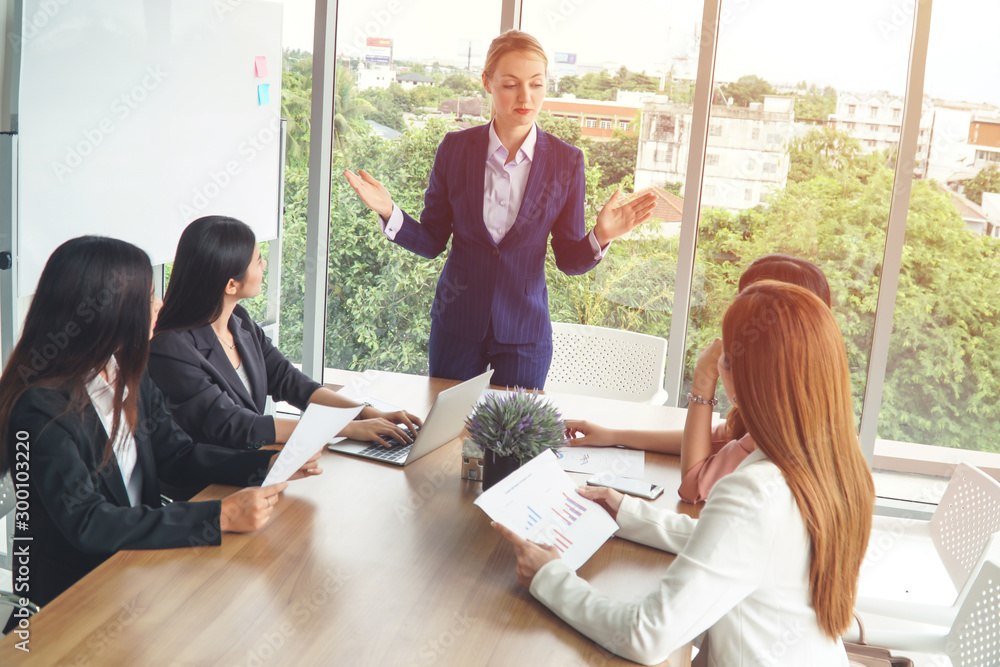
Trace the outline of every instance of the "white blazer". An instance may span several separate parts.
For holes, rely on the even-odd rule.
[[[832,640],[820,630],[811,601],[809,582],[810,541],[796,503],[779,469],[757,450],[732,473],[716,482],[698,519],[654,508],[648,503],[626,496],[618,513],[619,537],[678,554],[655,590],[638,602],[622,602],[599,592],[573,572],[560,558],[544,565],[533,578],[530,593],[576,629],[615,654],[646,665],[661,663],[669,654],[710,628],[709,665],[720,667],[762,667],[784,665],[802,667],[848,666],[848,660],[841,639]]]

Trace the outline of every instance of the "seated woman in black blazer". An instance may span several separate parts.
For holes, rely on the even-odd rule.
[[[28,483],[27,522],[16,524],[16,536],[31,541],[31,559],[26,587],[17,588],[19,594],[44,605],[120,549],[158,549],[222,543],[220,532],[251,532],[265,525],[286,484],[243,489],[219,501],[161,503],[158,477],[178,486],[217,483],[240,486],[260,485],[276,453],[269,451],[240,451],[195,443],[170,419],[160,392],[145,373],[150,337],[159,303],[152,291],[152,271],[147,253],[126,242],[102,237],[81,237],[62,244],[51,256],[42,273],[19,340],[0,380],[0,476],[10,470],[16,483]],[[320,473],[318,452],[293,478]]]
[[[262,445],[287,442],[298,421],[262,415],[268,395],[302,409],[312,402],[335,407],[355,407],[356,403],[308,378],[285,358],[237,302],[260,294],[265,261],[261,256],[252,229],[237,219],[210,215],[191,222],[181,236],[150,353],[149,373],[166,397],[174,419],[196,440],[237,448],[258,448]],[[390,436],[407,444],[413,440],[398,424],[421,425],[420,419],[404,411],[385,413],[367,405],[360,414],[361,419],[348,425],[339,435],[386,444],[380,436]]]

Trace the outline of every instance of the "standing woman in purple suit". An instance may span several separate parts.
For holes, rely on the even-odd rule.
[[[534,122],[545,98],[547,57],[536,38],[513,29],[492,40],[482,76],[483,86],[492,97],[493,117],[489,124],[447,134],[438,150],[419,222],[397,207],[385,187],[365,171],[343,173],[364,203],[379,215],[382,231],[390,240],[422,256],[433,259],[446,249],[450,237],[453,243],[435,292],[429,350],[431,376],[464,380],[483,372],[489,363],[494,370],[493,384],[542,389],[553,354],[544,265],[549,236],[558,268],[570,276],[584,273],[598,264],[610,242],[651,217],[656,198],[651,194],[617,207],[618,191],[604,205],[591,232],[585,232],[585,173],[583,152],[538,129]]]

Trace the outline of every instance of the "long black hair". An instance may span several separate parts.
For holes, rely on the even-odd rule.
[[[113,354],[118,366],[114,387],[112,431],[109,435],[105,459],[109,457],[120,430],[136,424],[138,387],[148,359],[151,310],[152,271],[148,255],[136,246],[120,240],[96,236],[85,236],[66,241],[53,252],[43,269],[19,339],[0,378],[0,475],[9,470],[9,425],[17,400],[31,387],[44,387],[66,392],[70,397],[70,410],[81,412],[89,402],[86,386],[106,365]]]
[[[253,256],[256,243],[255,235],[249,226],[237,219],[223,216],[207,216],[195,220],[186,227],[179,241],[169,283],[157,321],[156,334],[174,330],[198,328],[216,320],[222,312],[225,288],[230,279],[242,281]]]

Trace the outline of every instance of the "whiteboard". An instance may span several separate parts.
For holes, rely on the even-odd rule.
[[[280,213],[280,123],[282,6],[276,3],[241,0],[89,0],[84,2],[24,0],[18,121],[18,291],[22,296],[33,293],[46,259],[61,242],[87,233],[121,238],[146,250],[154,264],[172,261],[179,235],[190,221],[207,214],[229,215],[247,222],[260,240],[276,238]]]

